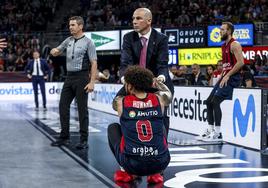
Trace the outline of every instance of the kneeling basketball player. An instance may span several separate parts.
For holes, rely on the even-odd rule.
[[[166,137],[166,132],[163,121],[163,116],[164,106],[168,106],[171,100],[172,95],[168,88],[164,84],[153,79],[154,77],[150,70],[136,66],[131,66],[126,70],[125,77],[125,88],[128,96],[117,97],[113,104],[113,108],[117,111],[120,118],[120,124],[114,123],[108,126],[108,138],[110,147],[117,161],[122,169],[115,172],[114,177],[114,181],[129,182],[134,180],[136,176],[147,176],[147,183],[158,183],[163,182],[163,177],[160,173],[168,166],[170,159]],[[147,93],[148,89],[154,86],[159,91],[155,93]]]

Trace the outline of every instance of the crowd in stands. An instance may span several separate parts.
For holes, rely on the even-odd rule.
[[[86,21],[86,29],[96,29],[105,27],[128,26],[132,26],[132,14],[135,9],[139,7],[148,7],[152,12],[154,16],[153,22],[154,26],[160,27],[189,26],[196,26],[221,23],[224,20],[228,20],[234,23],[255,22],[268,20],[268,2],[265,0],[243,0],[239,1],[235,0],[179,0],[181,1],[173,0],[156,0],[152,1],[130,0],[80,0],[81,6],[80,14],[81,12]]]
[[[41,45],[42,36],[39,31],[43,32],[46,31],[48,22],[54,21],[52,20],[58,7],[61,4],[62,0],[57,1],[51,0],[22,0],[18,1],[12,0],[0,0],[1,5],[0,10],[0,23],[1,27],[0,28],[1,38],[6,38],[8,46],[0,55],[0,72],[7,72],[24,71],[25,66],[32,57],[32,52],[35,50],[41,50],[42,44]]]
[[[224,20],[228,20],[236,23],[264,21],[268,21],[268,1],[264,0],[243,0],[239,1],[233,0],[183,0],[179,1],[173,0],[158,0],[152,1],[130,0],[80,0],[80,7],[77,13],[71,10],[65,15],[66,19],[73,15],[81,15],[84,17],[86,30],[102,30],[106,27],[132,27],[132,14],[135,9],[139,7],[147,7],[152,10],[153,15],[153,25],[157,27],[197,26],[219,23]],[[0,9],[1,37],[7,37],[8,47],[4,52],[0,54],[0,72],[6,72],[23,71],[25,66],[30,58],[33,50],[37,49],[41,50],[44,44],[42,35],[37,31],[46,31],[48,23],[53,21],[56,13],[64,5],[62,0],[55,1],[51,0],[23,0],[19,1],[11,0],[0,0],[1,5]],[[268,70],[267,57],[257,57],[251,61],[250,68],[251,73],[255,76],[268,76]],[[100,68],[100,82],[109,82],[118,83],[118,77],[117,72],[111,67]],[[174,82],[181,84],[188,85],[192,83],[194,79],[178,79]],[[182,66],[176,68],[176,74],[180,75],[186,72],[187,67]],[[203,74],[208,81],[207,85],[211,85],[210,75]],[[62,20],[63,25],[61,29],[68,30],[66,21]],[[60,66],[60,74],[64,74],[64,66]],[[197,66],[192,68],[197,71],[201,68]],[[63,76],[59,76],[59,80],[63,80]],[[209,71],[215,67],[210,66]],[[205,68],[202,65],[201,70]]]
[[[256,76],[268,76],[268,61],[267,56],[263,55],[262,56],[258,55],[256,55],[254,60],[250,60],[250,66],[249,66],[253,75]]]
[[[170,67],[170,75],[174,85],[181,86],[214,86],[218,82],[221,77],[222,69],[222,62],[220,59],[215,66],[213,65],[202,66],[202,68],[197,64],[193,64],[190,68],[184,65],[180,66],[175,66]],[[256,56],[255,61],[253,59],[250,64],[245,64],[240,72],[241,77],[241,81],[240,86],[249,88],[253,87],[257,87],[255,76],[268,76],[268,71],[267,56],[263,56],[262,58]],[[256,61],[256,59],[260,59],[260,61]]]
[[[86,22],[85,28],[88,30],[97,30],[105,28],[128,27],[132,27],[132,14],[135,9],[139,7],[147,7],[152,11],[154,19],[153,20],[153,25],[157,27],[196,26],[205,26],[209,24],[218,24],[224,20],[228,20],[234,23],[244,23],[264,21],[268,21],[268,2],[265,0],[244,0],[240,1],[232,0],[183,0],[179,1],[173,0],[158,0],[152,1],[130,0],[80,0],[80,8],[77,12],[71,11],[66,15],[64,23],[65,23],[70,16],[78,14],[83,16]],[[66,24],[61,24],[61,30],[67,30]]]
[[[222,61],[220,60],[214,65],[202,65],[194,64],[190,66],[180,65],[176,65],[170,66],[169,73],[174,85],[177,86],[214,86],[218,82],[221,77],[222,69]],[[255,60],[252,60],[250,64],[245,64],[243,68],[242,68],[240,72],[241,78],[241,82],[240,87],[257,87],[256,80],[255,82],[255,77],[268,76],[268,65],[267,56],[256,56]],[[113,64],[110,69],[106,68],[98,71],[97,76],[97,83],[120,83],[118,71],[119,67],[117,67]]]
[[[1,33],[5,32],[14,34],[15,33],[27,33],[35,31],[42,31],[46,30],[48,21],[52,21],[56,11],[62,0],[57,1],[53,0],[22,0],[18,1],[14,0],[0,0],[1,5],[0,10],[0,18],[1,16],[0,23],[1,27],[0,28]]]
[[[0,57],[0,72],[7,71],[5,72],[23,71],[28,61],[28,60],[32,58],[32,51],[35,50],[40,50],[40,44],[39,37],[35,35],[31,36],[33,35],[23,34],[25,35],[8,35],[6,39],[8,43],[8,46],[4,51]]]
[[[223,61],[219,60],[216,65],[202,65],[194,64],[190,66],[181,65],[181,66],[176,65],[170,66],[169,73],[174,85],[177,86],[214,86],[218,82],[221,77],[222,71],[222,62]],[[268,66],[266,56],[261,58],[256,56],[255,60],[260,58],[260,61],[256,61],[252,60],[250,64],[245,64],[243,68],[241,69],[240,73],[241,77],[241,81],[240,86],[249,88],[253,87],[257,87],[256,81],[254,77],[259,76],[268,76]],[[115,69],[114,64],[111,69],[106,68],[102,70],[98,70],[97,77],[97,83],[120,83],[118,69]]]

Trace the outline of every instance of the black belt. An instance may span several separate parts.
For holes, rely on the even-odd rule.
[[[67,72],[67,76],[78,76],[89,75],[89,71],[87,70],[85,71],[69,71]]]

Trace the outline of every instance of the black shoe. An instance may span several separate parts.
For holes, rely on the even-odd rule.
[[[67,146],[70,144],[70,140],[68,139],[64,139],[60,138],[58,139],[54,142],[51,143],[51,147],[52,146],[56,147],[64,145]]]
[[[76,149],[80,149],[79,150],[88,148],[88,142],[86,141],[79,141],[81,142],[76,145]]]

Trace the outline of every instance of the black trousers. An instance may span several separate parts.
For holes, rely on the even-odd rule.
[[[224,98],[219,96],[214,95],[214,93],[211,93],[207,99],[206,101],[207,109],[207,114],[208,124],[210,125],[214,125],[215,122],[215,126],[219,126],[221,125],[222,113],[220,105],[224,100]]]
[[[229,79],[226,86],[220,87],[219,86],[221,79],[220,79],[214,87],[206,101],[207,109],[207,116],[209,125],[214,125],[215,122],[215,126],[219,126],[221,125],[222,113],[220,106],[221,103],[225,100],[230,100],[232,99],[233,91],[234,88],[239,86],[240,82],[240,75],[241,74],[237,73],[233,75],[229,78]]]
[[[109,125],[107,130],[108,140],[109,145],[111,150],[115,157],[116,157],[117,153],[116,155],[116,147],[118,147],[120,145],[122,134],[120,126],[121,125],[117,123],[113,123]]]
[[[70,105],[72,102],[74,98],[76,98],[78,110],[79,119],[80,131],[80,141],[87,141],[88,137],[88,125],[89,121],[88,116],[88,104],[87,106],[88,98],[88,94],[84,89],[84,88],[89,82],[88,71],[83,71],[85,72],[78,72],[68,73],[61,92],[59,107],[60,118],[61,126],[61,130],[60,137],[65,139],[70,137],[69,128],[70,130]]]
[[[43,107],[46,107],[46,98],[45,85],[45,81],[43,76],[32,76],[32,82],[34,94],[35,105],[37,109],[39,107],[38,96],[38,84],[39,86],[41,91],[43,104]]]

